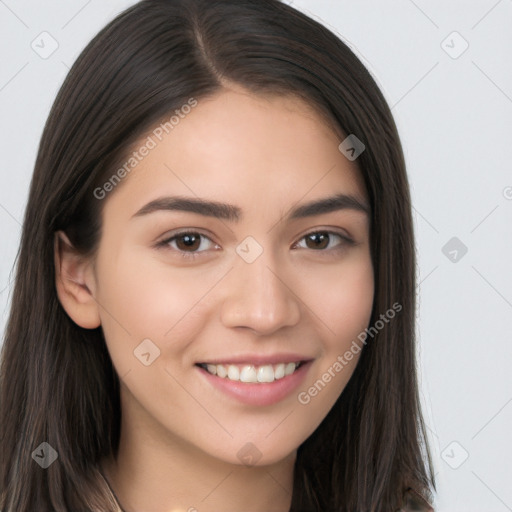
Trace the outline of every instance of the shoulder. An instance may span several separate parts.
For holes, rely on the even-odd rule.
[[[425,499],[420,493],[410,487],[404,494],[403,505],[397,512],[434,512],[433,508]]]

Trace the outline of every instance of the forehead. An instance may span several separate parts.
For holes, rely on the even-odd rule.
[[[264,204],[268,206],[286,204],[340,192],[353,194],[363,200],[366,196],[363,181],[356,163],[345,158],[338,148],[343,136],[313,107],[295,96],[259,95],[237,88],[222,91],[210,97],[198,100],[194,108],[184,110],[169,123],[173,113],[146,133],[134,146],[134,152],[145,146],[149,148],[108,200],[108,209],[121,208],[131,215],[146,202],[160,196],[178,194],[234,202],[248,208]]]

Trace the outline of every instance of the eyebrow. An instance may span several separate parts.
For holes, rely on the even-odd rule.
[[[176,196],[171,197],[162,197],[154,200],[146,204],[133,215],[132,218],[144,216],[159,211],[184,211],[225,220],[232,222],[238,222],[242,217],[242,209],[234,205],[220,202],[188,197]],[[287,220],[294,220],[332,212],[347,209],[359,211],[369,215],[370,209],[368,205],[353,195],[341,194],[309,202],[292,209],[287,216]]]

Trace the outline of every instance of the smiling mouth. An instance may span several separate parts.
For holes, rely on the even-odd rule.
[[[293,374],[297,369],[303,365],[306,361],[261,365],[241,364],[220,364],[198,363],[195,365],[202,368],[212,375],[233,381],[247,383],[270,383]]]

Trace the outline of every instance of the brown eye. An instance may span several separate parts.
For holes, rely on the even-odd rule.
[[[320,252],[328,252],[342,249],[346,246],[355,244],[353,240],[343,234],[330,231],[315,231],[304,236],[297,245],[302,248],[309,249]],[[302,244],[304,240],[306,244]],[[337,238],[338,243],[335,242]]]
[[[306,240],[306,246],[311,249],[325,249],[329,245],[330,237],[329,233],[325,232],[320,232],[316,233],[307,234],[305,238]]]
[[[198,249],[201,243],[201,235],[194,233],[185,233],[187,234],[182,234],[175,237],[177,249],[184,251],[194,251]]]
[[[160,248],[168,249],[185,258],[192,258],[201,256],[203,252],[208,252],[209,249],[216,249],[219,247],[208,237],[200,233],[191,231],[182,231],[157,243],[157,247]]]

